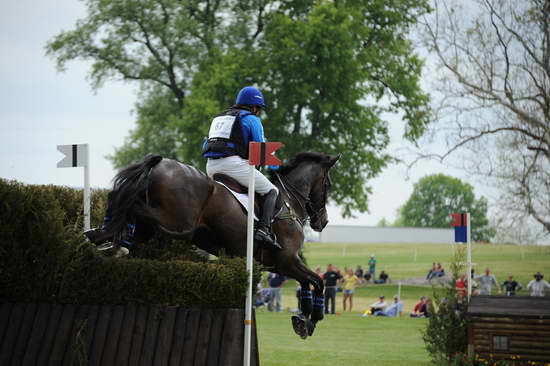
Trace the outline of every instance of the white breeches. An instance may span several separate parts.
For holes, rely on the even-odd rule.
[[[250,168],[248,161],[238,156],[235,155],[224,158],[214,159],[208,159],[206,167],[207,175],[210,177],[217,173],[221,173],[230,176],[246,187],[248,187],[248,180]],[[270,182],[260,171],[255,170],[255,190],[258,194],[263,195],[274,189],[278,192],[277,187]]]

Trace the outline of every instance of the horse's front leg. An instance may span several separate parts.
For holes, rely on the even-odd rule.
[[[301,286],[300,295],[301,311],[302,315],[293,317],[293,326],[297,334],[304,338],[313,334],[316,323],[324,318],[324,298],[323,294],[324,286],[322,279],[314,272],[309,269],[296,254],[283,263],[287,264],[281,270],[284,274],[297,280]],[[312,285],[313,291],[311,289]]]

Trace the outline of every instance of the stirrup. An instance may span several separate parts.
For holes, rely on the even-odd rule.
[[[116,245],[112,242],[108,242],[97,246],[96,249],[103,252],[105,251],[109,251],[113,250],[115,252],[111,255],[115,258],[118,258],[123,257],[129,254],[129,250],[125,247]]]

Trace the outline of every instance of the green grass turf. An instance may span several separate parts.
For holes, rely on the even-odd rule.
[[[354,365],[429,365],[429,358],[424,348],[420,330],[425,327],[426,320],[409,318],[408,314],[422,295],[432,296],[432,288],[420,286],[401,286],[401,294],[406,314],[400,318],[364,318],[359,315],[382,294],[389,300],[397,291],[397,284],[401,279],[425,276],[433,261],[440,262],[448,269],[452,251],[451,245],[413,244],[341,244],[307,243],[304,254],[311,269],[320,265],[324,271],[329,262],[342,269],[346,266],[354,268],[359,264],[366,268],[370,254],[375,254],[378,261],[377,272],[383,269],[390,274],[393,283],[386,285],[365,284],[359,287],[354,295],[353,312],[342,313],[342,294],[338,293],[336,310],[340,315],[329,315],[319,324],[313,337],[302,340],[293,332],[288,309],[298,306],[295,295],[296,283],[292,279],[283,287],[283,303],[286,311],[280,313],[271,313],[263,309],[256,310],[261,366],[290,365],[294,366],[309,365],[321,366]],[[550,278],[550,247],[499,245],[473,245],[472,259],[479,274],[486,267],[491,267],[499,282],[504,281],[508,273],[512,273],[518,281],[525,286],[532,278],[533,272],[540,271]],[[417,252],[416,262],[413,257],[415,247]],[[526,290],[520,293],[526,295]]]
[[[377,273],[384,269],[394,281],[405,278],[426,276],[433,262],[441,262],[445,269],[449,269],[449,261],[452,255],[453,247],[461,244],[447,245],[425,244],[338,244],[313,243],[306,243],[304,254],[311,269],[320,266],[325,270],[327,264],[332,263],[342,269],[347,266],[355,269],[357,265],[362,265],[366,269],[370,254],[374,254],[377,260]],[[483,272],[486,267],[490,267],[500,283],[504,281],[508,273],[512,273],[522,284],[526,285],[536,271],[546,272],[550,278],[550,246],[525,246],[481,244],[472,244],[472,261],[478,274]],[[414,257],[416,247],[416,262]]]

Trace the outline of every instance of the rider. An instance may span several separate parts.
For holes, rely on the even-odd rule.
[[[265,106],[263,94],[256,87],[248,86],[241,89],[233,106],[214,117],[211,123],[208,138],[204,143],[202,155],[208,159],[206,168],[209,178],[218,173],[222,173],[234,179],[244,186],[248,186],[249,165],[248,160],[248,148],[249,142],[265,142],[263,126],[258,115]],[[255,191],[264,197],[264,201],[260,218],[254,234],[255,240],[279,247],[270,229],[274,214],[278,191],[277,187],[272,183],[259,171],[255,169]]]

